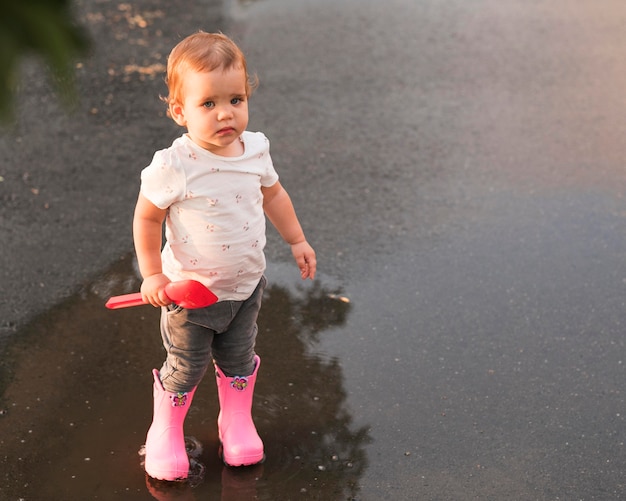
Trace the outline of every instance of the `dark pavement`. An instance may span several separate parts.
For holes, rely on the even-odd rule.
[[[0,229],[2,236],[0,275],[5,289],[0,322],[7,347],[3,356],[0,405],[0,497],[11,499],[102,499],[615,500],[626,498],[624,305],[626,298],[625,101],[626,75],[626,5],[617,1],[420,0],[402,1],[259,0],[224,4],[173,2],[80,2],[81,19],[90,26],[97,42],[95,54],[78,69],[83,87],[80,113],[68,116],[59,111],[37,68],[28,68],[18,126],[0,138]],[[273,159],[319,257],[320,278],[313,284],[301,284],[287,248],[271,230],[267,246],[270,286],[261,316],[258,350],[263,360],[254,414],[267,449],[267,460],[260,468],[232,471],[217,460],[215,386],[208,376],[197,396],[185,430],[203,444],[204,481],[195,487],[161,491],[144,481],[137,454],[150,420],[150,368],[161,363],[156,311],[146,307],[116,313],[102,308],[105,297],[139,287],[133,269],[130,224],[140,169],[179,132],[164,117],[157,97],[163,90],[159,72],[169,49],[179,37],[199,28],[228,32],[239,41],[262,84],[251,103],[251,129],[263,130],[271,140]]]

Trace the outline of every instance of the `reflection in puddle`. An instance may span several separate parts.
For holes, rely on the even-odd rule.
[[[310,285],[297,284],[297,273],[281,273],[280,266],[269,270],[270,281],[259,320],[257,350],[264,361],[255,392],[254,414],[257,428],[265,444],[267,459],[261,466],[237,469],[224,467],[218,455],[216,388],[211,378],[205,378],[197,392],[185,426],[186,435],[196,437],[204,447],[198,460],[206,469],[203,482],[196,486],[162,486],[147,479],[139,464],[138,451],[151,420],[151,370],[163,357],[158,326],[159,311],[148,306],[112,311],[103,307],[108,296],[139,290],[132,258],[126,257],[110,269],[101,279],[85,288],[83,292],[33,320],[6,349],[0,363],[0,468],[2,472],[1,499],[219,499],[223,500],[316,498],[321,499],[354,499],[358,493],[358,481],[367,466],[365,447],[369,440],[367,428],[355,429],[347,404],[339,361],[315,352],[316,342],[325,334],[341,331],[351,307],[339,288],[325,285],[323,278]]]
[[[280,491],[273,492],[277,497],[286,490],[293,493],[327,492],[330,486],[335,494],[343,493],[342,499],[353,497],[356,493],[355,485],[365,466],[365,454],[363,447],[367,440],[367,432],[363,430],[352,430],[352,419],[345,405],[346,393],[338,360],[324,360],[311,349],[324,331],[345,324],[350,304],[337,299],[338,291],[329,291],[316,283],[311,287],[303,288],[298,292],[279,285],[269,286],[259,325],[258,351],[264,355],[264,373],[257,386],[257,401],[264,413],[258,413],[257,425],[267,444],[266,480],[268,486],[280,486]]]

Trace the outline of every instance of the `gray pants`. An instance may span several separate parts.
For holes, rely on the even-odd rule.
[[[228,377],[251,375],[254,370],[254,350],[257,332],[257,319],[261,304],[263,292],[267,283],[264,275],[252,295],[246,301],[221,301],[205,308],[195,309],[185,309],[174,305],[162,308],[161,321],[161,332],[167,357],[160,371],[160,377],[164,388],[170,392],[188,392],[199,384],[213,360]]]

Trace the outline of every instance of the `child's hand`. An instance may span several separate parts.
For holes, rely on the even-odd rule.
[[[156,307],[162,306],[166,306],[172,302],[167,296],[164,289],[165,287],[170,281],[165,275],[161,273],[155,274],[145,278],[141,286],[142,299],[146,302]]]
[[[300,270],[302,279],[314,279],[316,271],[316,257],[315,252],[306,240],[301,242],[291,245],[292,253]]]

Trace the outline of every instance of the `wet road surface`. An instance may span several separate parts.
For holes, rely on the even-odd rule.
[[[214,381],[206,377],[190,411],[185,431],[203,444],[204,479],[198,486],[165,491],[144,481],[137,454],[150,421],[150,369],[162,362],[156,312],[148,307],[112,312],[101,307],[107,296],[137,289],[131,256],[120,252],[80,293],[43,312],[17,334],[2,361],[4,387],[1,401],[2,494],[10,499],[429,499],[609,500],[625,498],[624,407],[624,305],[626,297],[626,209],[624,171],[625,6],[618,2],[519,2],[511,0],[388,2],[264,0],[231,4],[227,31],[237,36],[262,84],[251,104],[251,129],[261,129],[271,138],[273,158],[319,256],[321,275],[316,284],[300,284],[286,247],[272,230],[268,242],[270,284],[261,314],[258,351],[263,360],[254,414],[266,447],[267,461],[256,469],[225,469],[218,461]]]

